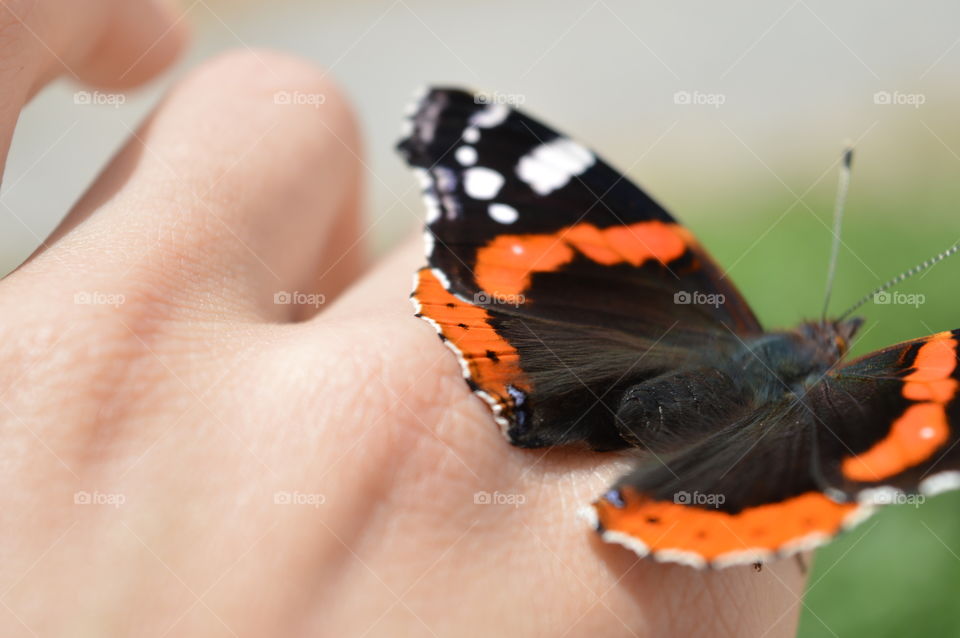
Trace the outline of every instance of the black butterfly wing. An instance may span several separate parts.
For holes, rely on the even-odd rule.
[[[960,404],[955,400],[960,376],[956,358],[959,329],[904,343],[868,355],[831,372],[801,397],[791,397],[762,406],[681,453],[645,461],[594,505],[598,529],[610,542],[618,542],[659,560],[714,567],[766,561],[819,545],[866,516],[878,505],[901,503],[918,494],[929,495],[960,487]]]
[[[816,387],[813,397],[824,426],[818,430],[818,472],[833,489],[848,495],[879,502],[896,501],[906,494],[933,494],[960,486],[960,402],[956,401],[959,374],[957,349],[960,330],[954,330],[900,344],[867,356],[842,367]]]
[[[457,89],[433,89],[418,102],[411,118],[411,132],[398,148],[409,164],[419,170],[428,210],[426,239],[428,267],[419,272],[414,295],[420,316],[430,320],[460,357],[468,383],[488,402],[512,443],[537,446],[586,440],[596,448],[625,446],[612,425],[612,411],[620,392],[633,383],[685,364],[708,348],[720,351],[736,346],[732,334],[759,334],[760,324],[740,295],[689,233],[646,194],[586,148],[520,112]]]

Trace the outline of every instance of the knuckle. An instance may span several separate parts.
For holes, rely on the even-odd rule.
[[[165,312],[155,299],[116,287],[88,288],[73,290],[58,286],[56,290],[51,290],[16,305],[19,313],[3,312],[8,319],[0,324],[0,396],[15,397],[22,388],[52,388],[51,384],[70,382],[66,392],[80,403],[89,399],[91,394],[104,398],[128,379],[132,368],[142,368],[139,362],[156,358],[149,356],[166,324],[163,320]],[[2,306],[11,306],[11,301],[7,298]],[[101,388],[96,392],[86,392],[91,388]],[[64,394],[50,389],[53,395]]]
[[[82,473],[90,463],[111,464],[154,432],[153,427],[181,417],[192,397],[179,389],[192,387],[208,376],[219,360],[219,348],[202,357],[192,356],[190,366],[184,365],[184,349],[195,336],[184,335],[176,322],[167,320],[168,312],[158,300],[129,288],[108,288],[105,283],[101,290],[124,290],[120,293],[102,293],[100,299],[88,297],[89,287],[79,292],[60,286],[13,305],[5,294],[0,309],[6,319],[0,323],[0,421],[10,434],[0,444],[0,454],[23,449],[24,459],[33,459],[45,467],[54,459],[75,473]],[[125,296],[118,306],[100,302],[114,294]],[[129,429],[134,421],[140,429]],[[15,305],[19,313],[8,312]]]
[[[357,163],[350,158],[359,154],[359,139],[358,126],[347,98],[328,73],[321,68],[294,56],[267,50],[227,52],[202,66],[186,82],[184,88],[188,90],[214,90],[228,112],[243,108],[244,118],[253,123],[262,120],[263,126],[251,125],[249,135],[259,136],[265,128],[269,131],[269,137],[257,143],[268,152],[274,150],[284,157],[293,174],[316,171],[317,166],[323,165],[328,170],[339,165],[350,166]]]
[[[202,64],[187,77],[183,84],[184,89],[208,91],[221,96],[224,101],[233,104],[244,102],[246,106],[259,104],[272,113],[278,113],[277,107],[291,107],[279,111],[285,118],[306,119],[329,119],[328,124],[353,125],[351,110],[344,92],[338,87],[328,72],[304,59],[288,54],[265,49],[254,49],[226,52]]]

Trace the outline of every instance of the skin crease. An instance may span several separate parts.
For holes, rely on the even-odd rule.
[[[623,548],[605,545],[575,515],[630,465],[625,457],[567,450],[521,451],[504,442],[484,405],[467,391],[454,358],[425,323],[414,318],[407,298],[412,272],[424,261],[416,239],[379,264],[364,264],[358,193],[364,176],[357,128],[350,108],[328,74],[299,59],[266,51],[243,51],[209,60],[181,80],[36,255],[0,283],[0,630],[4,636],[94,635],[99,636],[487,636],[793,636],[805,579],[793,561],[707,573],[640,560]],[[8,141],[18,111],[44,81],[66,72],[111,87],[144,81],[170,62],[186,40],[181,22],[160,3],[92,0],[77,12],[67,0],[6,1],[0,9],[0,74],[8,90],[0,112],[0,137]],[[272,303],[280,290],[324,293],[322,312]],[[324,94],[324,106],[276,105],[272,96],[279,90]],[[120,306],[73,303],[77,292],[123,294]],[[519,506],[474,504],[477,491],[523,496]],[[121,505],[74,503],[78,491],[124,500]],[[277,492],[313,499],[313,503],[276,504]],[[57,57],[36,43],[21,19],[46,38]]]

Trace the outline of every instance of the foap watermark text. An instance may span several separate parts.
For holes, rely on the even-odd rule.
[[[279,291],[274,294],[274,303],[277,305],[294,305],[318,307],[325,303],[325,295],[318,293],[307,293],[296,291],[291,292],[285,291]]]
[[[313,93],[297,91],[290,91],[282,90],[274,93],[274,103],[278,105],[306,105],[318,108],[325,103],[325,95],[321,93]]]
[[[521,294],[505,294],[491,293],[483,291],[475,294],[473,303],[476,305],[507,305],[517,307],[525,303],[525,296]]]
[[[99,291],[79,291],[74,294],[73,300],[75,305],[96,305],[111,306],[116,308],[124,304],[126,300],[124,295],[120,293],[111,293]]]
[[[725,502],[725,495],[717,493],[704,493],[697,491],[690,492],[686,491],[679,491],[674,494],[674,501],[676,504],[685,505],[704,506],[718,508]]]
[[[101,492],[96,490],[92,492],[84,491],[75,492],[73,498],[74,504],[79,505],[109,506],[119,509],[126,501],[126,496],[121,493],[115,493]]]
[[[75,92],[73,96],[74,104],[86,106],[111,106],[117,109],[126,102],[126,95],[119,93],[107,93],[99,91],[88,91],[84,90]]]
[[[725,296],[721,293],[705,293],[698,291],[679,291],[674,294],[674,303],[678,305],[695,305],[719,307],[725,303]]]
[[[284,491],[275,491],[273,499],[274,504],[281,505],[303,505],[318,508],[325,503],[325,495],[318,493],[314,493],[295,491]]]
[[[908,305],[916,308],[925,303],[925,295],[921,293],[905,293],[894,291],[882,291],[874,294],[873,299],[874,303],[880,305]]]
[[[874,104],[881,105],[904,105],[918,108],[927,102],[925,94],[919,93],[907,93],[896,90],[892,91],[883,90],[874,93],[873,98]]]
[[[519,507],[525,504],[526,498],[524,494],[514,493],[479,491],[474,494],[474,504],[481,505],[506,505],[515,507]]]
[[[674,103],[678,105],[694,105],[711,106],[717,109],[726,102],[726,94],[718,93],[702,92],[698,90],[689,91],[685,90],[674,92],[673,99]]]

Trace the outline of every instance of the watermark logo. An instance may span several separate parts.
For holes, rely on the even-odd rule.
[[[77,305],[100,305],[111,306],[116,308],[125,303],[125,296],[120,293],[109,293],[98,291],[79,291],[74,294],[73,302]]]
[[[126,102],[126,95],[118,93],[106,93],[98,91],[90,91],[82,90],[74,93],[73,98],[74,104],[86,106],[111,106],[117,109]]]
[[[910,505],[918,507],[926,502],[926,496],[922,494],[916,494],[906,493],[897,489],[892,489],[880,488],[867,490],[868,496],[865,500],[872,505]]]
[[[910,505],[917,507],[925,503],[926,499],[925,495],[921,494],[910,494],[899,492],[895,494],[891,494],[889,498],[879,498],[874,502],[884,505],[888,504],[893,505]]]
[[[725,495],[712,493],[702,493],[698,491],[691,492],[683,491],[679,491],[674,494],[674,503],[683,505],[705,506],[719,508],[725,501]]]
[[[474,494],[473,500],[475,505],[508,505],[517,508],[525,504],[526,500],[525,494],[507,493],[496,491],[492,493],[485,491],[479,491]]]
[[[712,106],[717,109],[726,102],[726,94],[703,92],[696,90],[692,91],[682,90],[674,93],[673,98],[674,103],[678,105],[695,105]]]
[[[79,491],[74,493],[73,499],[75,505],[102,505],[111,506],[118,509],[126,502],[126,498],[124,494],[120,493],[110,493],[95,491],[91,492],[85,491]]]
[[[304,505],[318,508],[325,503],[325,495],[317,493],[307,493],[296,491],[278,491],[274,493],[273,502],[277,505]]]
[[[921,293],[905,293],[893,291],[882,291],[874,294],[873,299],[874,303],[880,305],[909,305],[915,308],[925,303],[925,295]]]
[[[325,103],[325,95],[321,93],[313,93],[297,91],[290,91],[282,90],[274,93],[273,99],[275,104],[280,105],[303,105],[312,106],[317,109]]]
[[[283,291],[274,292],[274,304],[279,305],[297,305],[318,307],[325,303],[325,295],[318,293],[305,293],[297,291],[291,292]]]
[[[874,104],[881,105],[906,105],[918,108],[926,102],[926,98],[925,94],[919,93],[905,93],[897,90],[891,91],[882,90],[874,93],[873,98]]]
[[[697,291],[679,291],[674,294],[674,303],[677,305],[697,305],[719,307],[725,303],[725,296],[721,293],[704,293]]]
[[[512,294],[506,295],[482,291],[475,294],[473,302],[476,305],[509,305],[515,307],[525,304],[525,296],[521,294]]]
[[[475,104],[482,105],[501,104],[515,106],[525,104],[526,98],[524,94],[506,93],[502,93],[495,91],[492,93],[476,94],[474,100]]]

